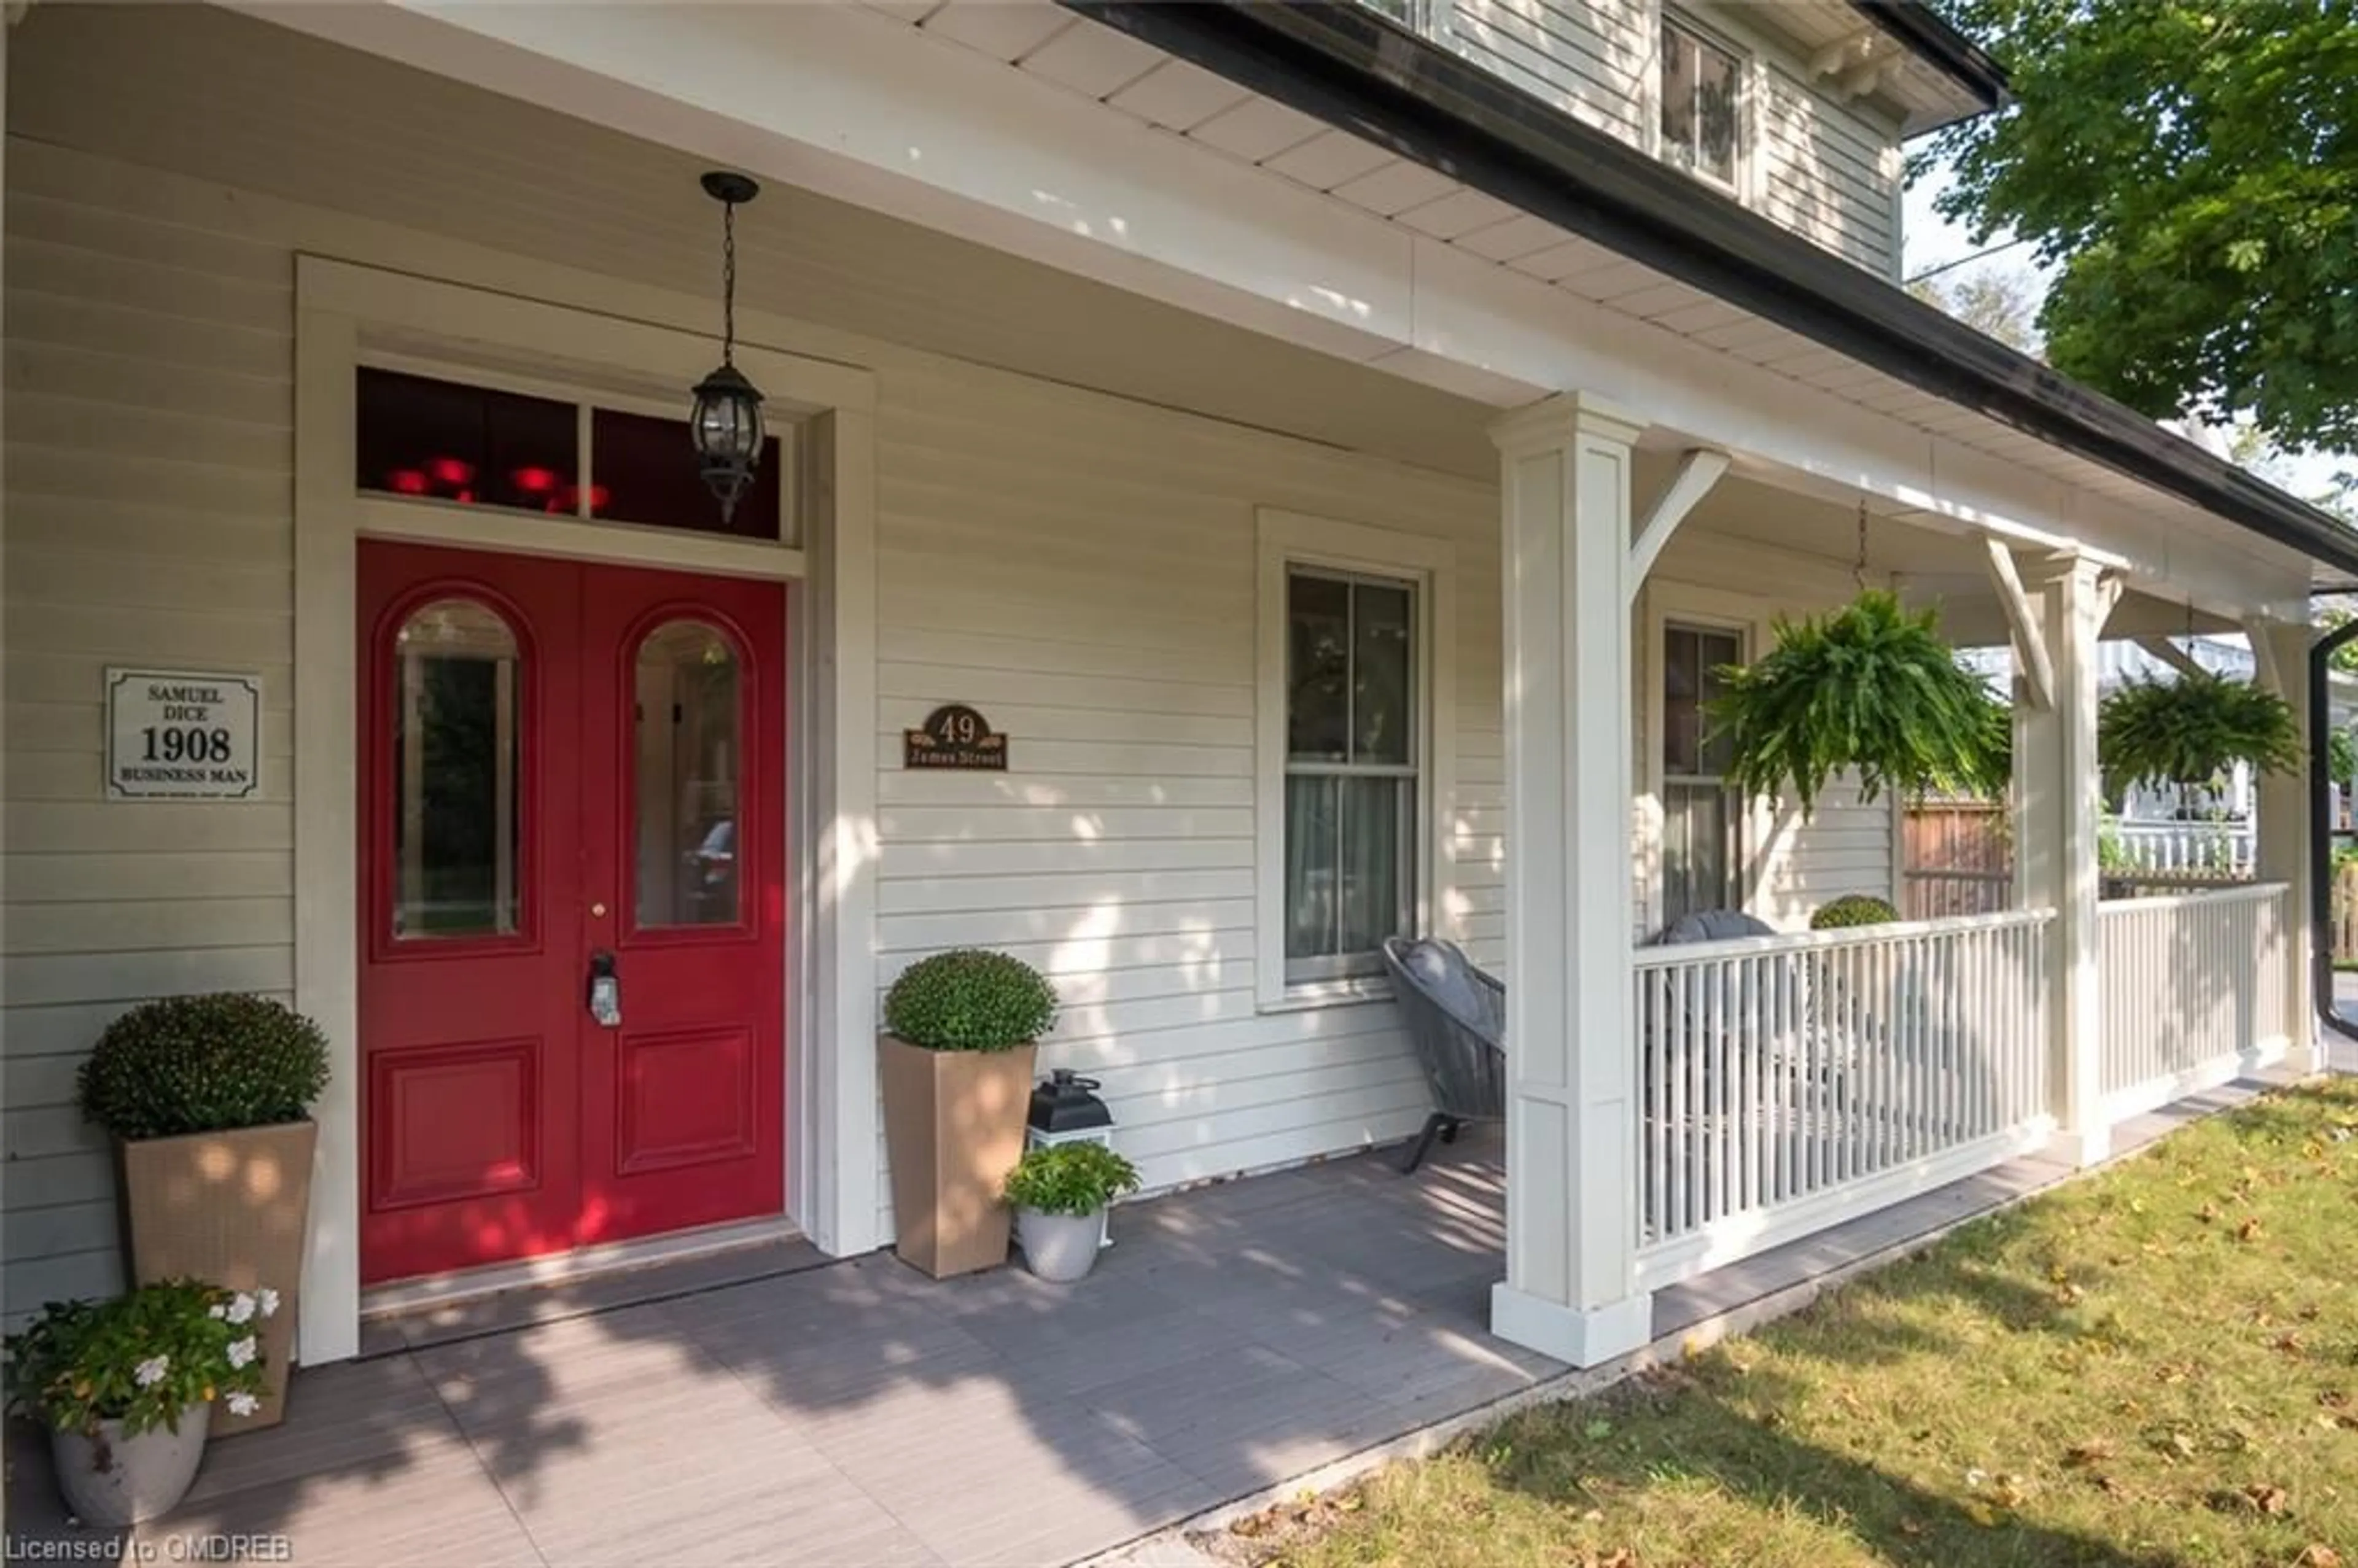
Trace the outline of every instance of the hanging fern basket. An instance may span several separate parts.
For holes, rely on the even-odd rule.
[[[2305,765],[2300,724],[2290,705],[2281,697],[2248,682],[2207,672],[2182,674],[2169,681],[2139,681],[2122,687],[2104,698],[2099,708],[2098,753],[2107,794],[2116,797],[2130,784],[2207,785],[2227,774],[2239,761],[2268,773],[2292,773]]]
[[[1831,615],[1774,622],[1775,646],[1756,663],[1722,672],[1725,693],[1709,706],[1708,719],[1733,751],[1729,782],[1748,795],[1786,796],[1798,802],[1806,818],[1830,779],[1846,771],[1855,772],[1863,799],[1876,800],[1887,788],[1907,798],[1940,792],[1990,796],[2005,789],[2011,752],[2011,717],[1979,677],[1962,668],[1938,633],[1934,611],[1909,612],[1890,591],[1869,590]]]

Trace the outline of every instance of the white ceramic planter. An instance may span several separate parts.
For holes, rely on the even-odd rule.
[[[1017,1210],[1016,1224],[1017,1239],[1031,1272],[1052,1282],[1074,1282],[1085,1277],[1094,1266],[1104,1231],[1104,1211],[1083,1216],[1055,1215],[1027,1207]]]
[[[67,1508],[83,1525],[93,1528],[123,1528],[166,1513],[178,1503],[192,1484],[205,1451],[212,1405],[195,1404],[181,1411],[177,1431],[161,1426],[126,1437],[118,1421],[102,1421],[95,1437],[81,1432],[51,1429],[50,1441],[53,1467]]]

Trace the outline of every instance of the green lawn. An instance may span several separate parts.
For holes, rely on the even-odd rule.
[[[1351,1491],[1249,1519],[1217,1544],[1224,1556],[1309,1568],[1381,1563],[1411,1568],[1609,1568],[2056,1565],[2358,1565],[2358,1084],[2275,1095],[2183,1131],[2112,1171],[1963,1228],[1931,1252],[1857,1281],[1790,1319],[1588,1400],[1526,1413],[1431,1462],[1393,1467]]]

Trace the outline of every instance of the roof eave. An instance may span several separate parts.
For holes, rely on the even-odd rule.
[[[2165,429],[2154,421],[1957,321],[1604,132],[1586,125],[1358,5],[1293,5],[1231,0],[1175,4],[1119,0],[1064,0],[1060,3],[1285,104],[1357,135],[1927,392],[2175,495],[2274,543],[2358,577],[2358,531]]]

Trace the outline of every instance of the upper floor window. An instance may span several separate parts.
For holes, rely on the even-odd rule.
[[[1736,184],[1740,146],[1742,59],[1737,54],[1682,25],[1666,19],[1662,28],[1660,53],[1660,138],[1662,157],[1715,183],[1732,187]]]

